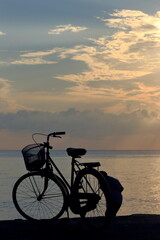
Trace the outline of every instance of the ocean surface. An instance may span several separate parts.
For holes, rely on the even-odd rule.
[[[109,175],[119,179],[124,188],[123,195],[123,203],[118,213],[118,216],[136,214],[160,214],[160,151],[98,151],[87,151],[87,154],[80,159],[81,162],[96,161],[101,163],[100,169],[106,171]],[[0,151],[0,220],[5,220],[22,219],[21,215],[17,211],[14,206],[12,200],[12,190],[15,183],[20,176],[27,172],[24,163],[21,151],[4,151]],[[66,178],[70,181],[70,158],[65,151],[59,151],[61,150],[52,152],[53,158]]]

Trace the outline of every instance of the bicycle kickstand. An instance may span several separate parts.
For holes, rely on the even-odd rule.
[[[66,209],[67,217],[69,220],[69,211],[70,210]]]

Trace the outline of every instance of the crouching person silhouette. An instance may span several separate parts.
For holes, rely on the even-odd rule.
[[[122,192],[124,189],[119,180],[113,177],[107,175],[107,173],[103,171],[101,171],[101,172],[106,179],[108,183],[111,193],[109,206],[107,208],[106,213],[106,217],[111,218],[115,217],[122,204],[123,199]]]

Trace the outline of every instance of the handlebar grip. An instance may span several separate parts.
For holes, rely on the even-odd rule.
[[[47,136],[50,137],[50,136],[53,137],[58,137],[60,135],[65,135],[65,132],[55,132],[51,133]]]
[[[67,133],[63,132],[56,132],[53,134],[58,135],[65,135]]]

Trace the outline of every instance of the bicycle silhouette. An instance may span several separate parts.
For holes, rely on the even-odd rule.
[[[82,148],[68,148],[67,152],[71,158],[71,181],[70,185],[66,179],[50,156],[50,149],[53,149],[50,145],[50,137],[57,137],[61,138],[60,135],[64,135],[66,132],[54,132],[47,135],[41,134],[46,136],[46,141],[42,144],[37,143],[34,138],[37,133],[33,135],[34,144],[26,146],[22,151],[26,167],[29,172],[18,179],[14,186],[12,194],[14,204],[19,213],[26,219],[34,221],[54,221],[61,217],[65,211],[68,215],[69,218],[69,207],[74,214],[78,214],[84,220],[87,225],[92,227],[95,229],[102,229],[107,226],[110,219],[107,218],[106,213],[109,207],[110,195],[110,190],[106,180],[99,169],[100,163],[98,162],[90,162],[80,163],[77,159],[86,154],[86,150]]]

